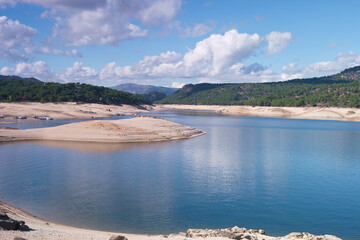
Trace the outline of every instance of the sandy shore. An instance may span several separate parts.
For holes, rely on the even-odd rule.
[[[233,106],[211,105],[179,105],[175,104],[171,105],[160,105],[160,104],[153,107],[154,110],[179,109],[200,110],[210,110],[220,114],[240,116],[272,117],[277,118],[304,119],[330,120],[353,121],[360,121],[360,109],[354,108],[331,108],[309,107],[281,107],[241,106]]]
[[[130,240],[164,240],[168,239],[175,240],[201,240],[205,239],[210,240],[229,240],[230,235],[239,237],[235,239],[261,240],[302,240],[339,240],[341,239],[331,235],[316,236],[308,233],[292,233],[286,236],[280,237],[267,236],[262,230],[249,230],[242,228],[235,227],[231,228],[213,230],[205,229],[190,229],[185,233],[179,233],[168,235],[154,235],[134,234],[100,231],[73,227],[55,223],[43,220],[24,211],[8,204],[0,201],[0,211],[6,213],[11,218],[20,221],[25,221],[25,224],[30,227],[31,231],[10,231],[0,230],[0,239],[5,240],[12,240],[16,237],[20,237],[29,240],[91,240],[107,240],[114,236],[123,236]],[[220,237],[213,237],[210,235],[225,235]],[[224,236],[229,235],[228,238]]]
[[[44,104],[32,102],[33,103],[0,103],[0,115],[4,113],[7,117],[3,121],[14,116],[26,116],[29,118],[36,116],[47,116],[56,119],[76,119],[99,118],[107,117],[113,115],[129,115],[139,113],[145,113],[151,110],[181,109],[202,110],[209,110],[217,113],[226,115],[245,116],[270,117],[279,118],[302,119],[334,120],[351,121],[360,121],[360,109],[354,108],[331,108],[309,107],[286,107],[234,106],[212,105],[182,105],[178,104],[166,105],[161,104],[153,106],[146,105],[142,106],[135,106],[127,105],[117,106],[113,105],[91,104],[61,103],[57,104],[51,103],[44,103]]]
[[[129,143],[136,142],[155,142],[190,138],[202,135],[205,132],[189,127],[185,126],[160,118],[145,116],[140,116],[129,119],[113,120],[93,120],[68,124],[59,126],[46,128],[28,129],[21,130],[9,128],[0,127],[0,141],[41,140],[66,141],[87,142]]]
[[[113,115],[130,115],[136,113],[144,113],[149,111],[144,108],[137,106],[125,105],[119,106],[113,105],[91,104],[62,103],[54,104],[56,103],[42,103],[30,102],[28,103],[0,103],[0,115],[3,114],[10,118],[14,116],[26,116],[29,118],[36,116],[46,116],[51,117],[55,119],[79,119],[96,118],[100,118],[107,117]]]

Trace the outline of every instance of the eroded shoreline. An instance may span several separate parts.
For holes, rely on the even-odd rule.
[[[360,109],[354,108],[337,108],[333,107],[329,108],[313,107],[280,107],[246,106],[235,106],[213,105],[188,105],[168,104],[166,105],[160,104],[153,106],[153,109],[158,111],[165,110],[173,109],[192,110],[206,110],[213,111],[219,114],[235,116],[248,116],[261,117],[278,118],[301,119],[327,120],[350,121],[360,121]]]
[[[236,226],[231,228],[213,229],[189,229],[186,233],[182,232],[168,235],[157,235],[135,234],[94,230],[74,227],[43,220],[29,213],[7,203],[0,201],[0,212],[3,212],[13,219],[20,221],[25,221],[25,224],[30,227],[31,231],[4,230],[0,230],[0,238],[12,240],[16,237],[20,237],[29,240],[60,240],[64,239],[71,240],[86,240],[90,239],[95,240],[107,240],[114,236],[123,236],[130,240],[164,240],[168,239],[177,240],[201,240],[205,239],[210,240],[225,240],[234,239],[239,240],[243,239],[252,240],[308,240],[341,240],[337,237],[332,235],[324,235],[318,236],[307,233],[291,233],[282,237],[267,236],[264,230],[259,230],[240,228]]]

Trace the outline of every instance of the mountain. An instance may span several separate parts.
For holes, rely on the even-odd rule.
[[[150,101],[150,103],[153,103],[155,101],[160,100],[166,97],[166,94],[164,92],[158,91],[150,91],[150,92],[143,94],[142,95],[142,96]]]
[[[24,101],[43,102],[78,102],[89,103],[112,104],[116,105],[125,104],[147,104],[150,102],[140,95],[119,91],[105,87],[95,86],[87,84],[71,83],[64,84],[48,82],[42,82],[36,79],[31,78],[25,79],[14,76],[9,77],[5,75],[5,78],[0,78],[0,102],[20,102]]]
[[[12,76],[0,75],[0,80],[7,80],[11,79],[20,80],[32,82],[41,82],[41,81],[37,79],[32,77],[30,78],[24,78],[17,76]]]
[[[178,90],[177,88],[171,88],[159,86],[145,85],[141,85],[130,83],[124,83],[126,84],[122,84],[111,87],[113,89],[133,93],[144,94],[148,93],[152,91],[159,91],[164,93],[167,95],[171,94]]]
[[[186,85],[176,92],[159,101],[155,101],[155,103],[170,104],[196,104],[219,105],[242,105],[265,106],[319,106],[326,107],[330,106],[337,107],[360,107],[360,66],[347,69],[337,74],[316,78],[296,79],[283,82],[261,83],[218,84],[212,84],[204,83],[195,85],[191,84]]]

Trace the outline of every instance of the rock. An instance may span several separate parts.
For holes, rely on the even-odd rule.
[[[7,230],[16,230],[27,231],[31,229],[26,225],[24,221],[19,221],[11,219],[6,213],[2,212],[0,212],[0,229]]]
[[[9,218],[7,214],[3,212],[0,212],[0,220],[8,220]]]
[[[186,236],[186,233],[182,232],[179,232],[179,235],[184,236]]]
[[[190,237],[207,237],[208,233],[208,232],[202,229],[188,229],[187,231],[187,235],[185,236]]]
[[[219,231],[216,235],[216,237],[220,237],[231,238],[233,239],[234,235],[235,234],[225,231]]]
[[[318,236],[308,233],[302,232],[304,233],[294,232],[292,233],[291,233],[280,239],[288,240],[287,239],[291,240],[295,239],[304,240],[341,240],[341,239],[335,236],[329,235],[324,235]]]
[[[19,222],[15,220],[16,221],[9,219],[7,220],[0,220],[0,227],[6,230],[18,230],[20,226],[20,223]]]
[[[258,233],[259,231],[259,235],[260,234],[264,235],[265,233],[266,232],[262,229],[259,229]]]
[[[245,228],[239,228],[238,226],[234,226],[236,227],[231,228],[231,231],[235,233],[244,233],[248,230]]]
[[[232,238],[233,239],[239,240],[243,238],[244,234],[242,233],[235,233]]]
[[[14,237],[13,240],[27,240],[21,237]]]
[[[129,240],[125,237],[120,235],[114,235],[110,237],[109,240]]]

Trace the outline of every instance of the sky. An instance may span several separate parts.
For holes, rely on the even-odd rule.
[[[217,83],[267,82],[330,75],[360,64],[360,32],[358,26],[360,19],[360,1],[354,0],[304,0],[300,1],[278,0],[0,0],[0,74],[27,77],[35,77],[43,81],[60,82],[78,82],[104,86],[112,86],[123,83],[147,84],[172,87],[180,87],[185,84],[206,82]]]

